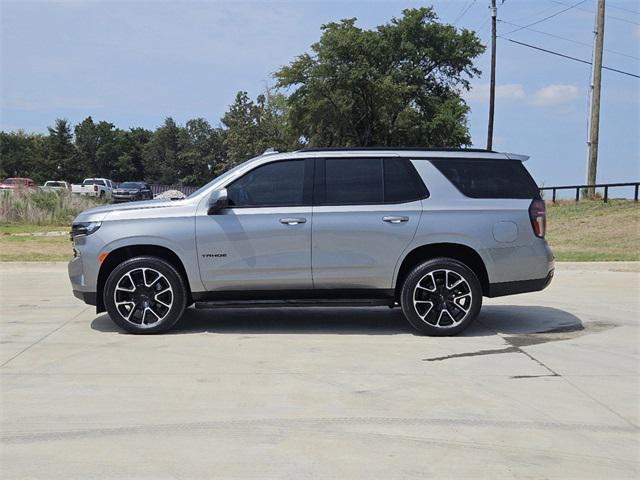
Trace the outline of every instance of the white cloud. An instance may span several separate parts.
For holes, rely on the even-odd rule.
[[[525,97],[525,92],[522,84],[505,84],[501,85],[496,85],[496,100],[518,100]],[[464,95],[467,100],[472,101],[486,101],[489,97],[489,86],[488,82],[483,84],[477,84],[472,86],[471,90]]]
[[[552,84],[539,89],[532,94],[531,101],[532,105],[536,106],[545,107],[562,105],[566,105],[574,101],[578,97],[579,89],[574,85]]]

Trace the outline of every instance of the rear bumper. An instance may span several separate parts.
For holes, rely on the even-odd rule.
[[[489,284],[489,289],[487,297],[496,297],[531,292],[540,291],[546,288],[552,281],[554,274],[554,269],[551,269],[546,277],[538,279],[514,281]]]
[[[97,304],[97,293],[95,292],[87,292],[75,290],[73,290],[73,293],[75,297],[81,300],[85,303],[89,305],[96,306]]]

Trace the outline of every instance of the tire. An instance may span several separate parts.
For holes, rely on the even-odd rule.
[[[182,316],[187,304],[188,295],[185,281],[173,265],[162,259],[150,256],[140,256],[125,261],[116,267],[107,278],[103,295],[104,304],[111,319],[120,327],[130,333],[141,334],[161,333],[170,330]]]
[[[104,191],[100,191],[99,194],[99,198],[103,199],[105,197],[105,193]]]
[[[402,285],[401,296],[401,303],[403,312],[408,321],[420,334],[434,336],[448,336],[458,334],[469,326],[477,316],[482,304],[482,290],[480,282],[474,272],[461,262],[448,258],[434,258],[416,266],[409,274]]]

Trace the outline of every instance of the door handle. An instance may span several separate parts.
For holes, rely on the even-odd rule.
[[[292,225],[297,225],[299,224],[306,223],[306,218],[282,218],[278,221],[283,224]]]
[[[409,218],[410,217],[404,216],[386,216],[381,219],[385,222],[397,224],[399,223],[408,222]]]

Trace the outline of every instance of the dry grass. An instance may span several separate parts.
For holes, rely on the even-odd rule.
[[[45,191],[30,189],[15,189],[0,192],[0,220],[3,224],[10,223],[37,225],[51,225],[70,224],[74,217],[84,210],[98,205],[99,201],[92,197],[74,195],[65,191]]]
[[[595,200],[593,201],[561,201],[556,204],[547,203],[548,221],[548,230],[547,239],[558,261],[640,261],[640,204],[632,201],[624,200],[613,200],[606,203]]]

